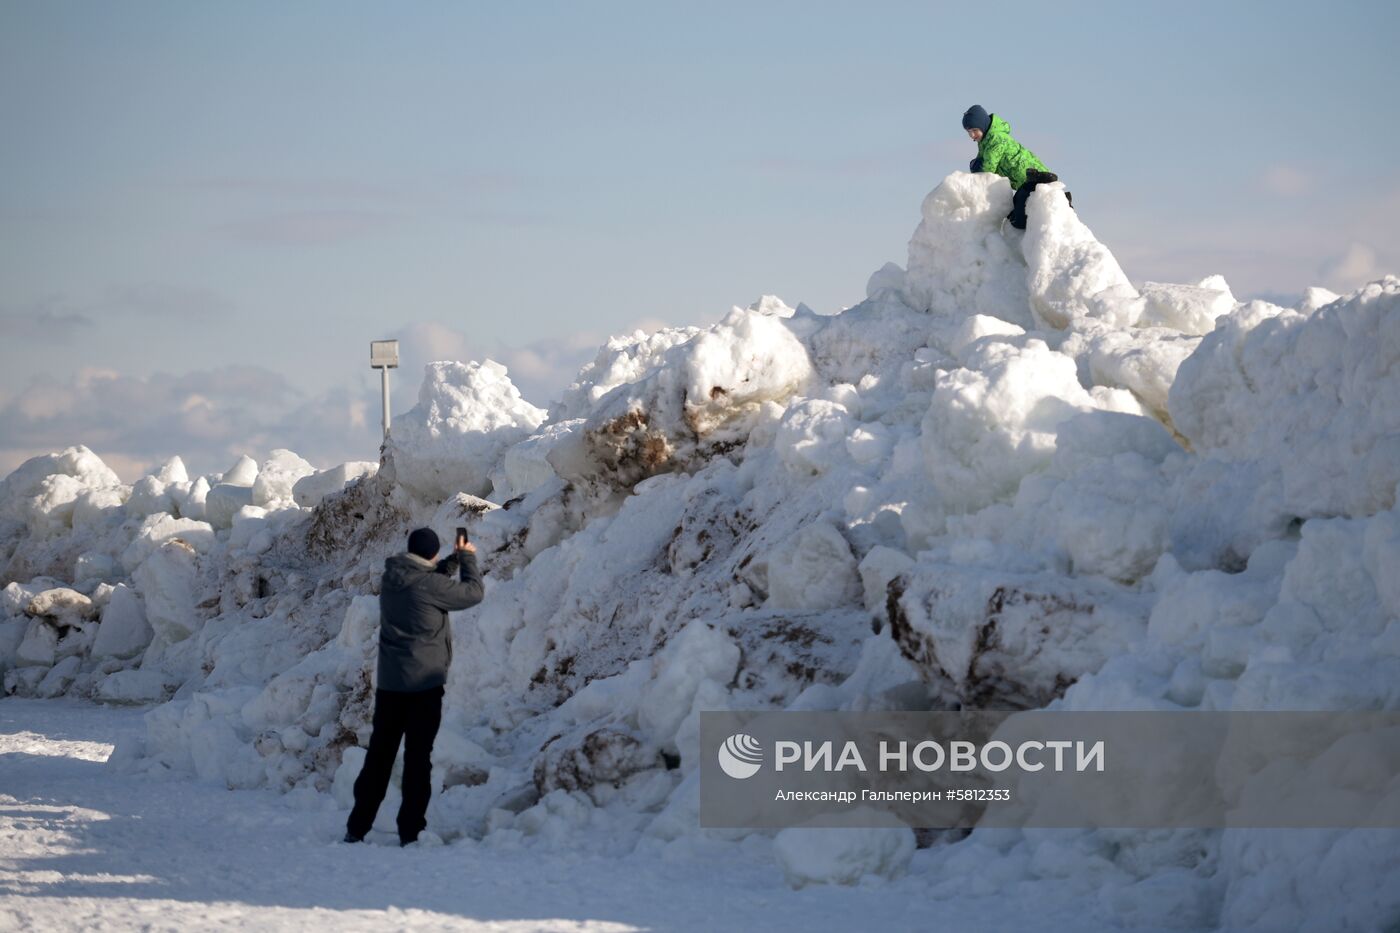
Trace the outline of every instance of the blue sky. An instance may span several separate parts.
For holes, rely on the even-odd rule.
[[[1008,118],[1017,136],[1069,183],[1081,215],[1136,280],[1190,281],[1223,272],[1240,295],[1291,296],[1312,283],[1344,288],[1400,267],[1394,217],[1400,203],[1395,4],[1056,3],[1053,14],[1029,4],[789,3],[632,4],[0,2],[0,473],[33,454],[85,442],[128,478],[176,452],[196,470],[224,469],[237,453],[289,446],[321,465],[376,456],[379,385],[366,360],[368,340],[396,335],[405,343],[394,408],[408,408],[428,359],[491,356],[505,362],[531,399],[542,406],[609,333],[710,320],[767,292],[829,313],[860,300],[869,272],[904,255],[924,194],[974,154],[958,120],[973,101]]]

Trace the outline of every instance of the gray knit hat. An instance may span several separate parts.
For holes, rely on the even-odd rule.
[[[986,110],[981,105],[972,105],[964,114],[962,118],[962,125],[965,130],[976,128],[985,133],[989,130],[991,120]]]

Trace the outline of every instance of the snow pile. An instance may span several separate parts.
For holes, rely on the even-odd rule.
[[[292,496],[296,505],[305,508],[313,508],[327,496],[338,492],[347,485],[363,476],[370,476],[377,472],[379,465],[375,462],[354,461],[342,464],[330,469],[305,475],[295,481],[292,487]]]
[[[244,455],[228,471],[190,479],[182,461],[176,456],[127,487],[86,447],[75,448],[29,460],[4,480],[3,523],[0,527],[0,565],[6,585],[0,605],[0,670],[5,692],[53,696],[67,691],[120,702],[150,702],[168,697],[199,663],[186,641],[204,630],[209,611],[222,603],[221,583],[236,578],[239,593],[255,592],[263,583],[251,572],[288,521],[310,515],[291,502],[295,483],[321,477],[321,490],[340,491],[342,478],[363,475],[365,469],[347,464],[314,476],[310,465],[290,451],[276,449],[262,465]]]
[[[724,844],[768,845],[793,885],[910,873],[939,898],[1006,885],[1083,884],[1088,913],[1229,929],[1364,928],[1400,908],[1393,834],[1220,832],[977,832],[957,841],[891,831],[704,833],[698,830],[698,711],[706,709],[914,709],[957,708],[1191,709],[1400,708],[1400,511],[1400,279],[1388,278],[1347,297],[1312,291],[1297,309],[1236,301],[1222,278],[1135,288],[1052,183],[1032,196],[1026,234],[1002,228],[1011,193],[1004,178],[955,172],[927,197],[905,269],[890,263],[871,277],[864,303],[830,316],[768,298],[713,325],[612,339],[548,413],[526,406],[496,363],[430,365],[415,409],[398,419],[378,471],[354,464],[316,475],[289,452],[191,482],[174,468],[128,490],[81,447],[27,464],[5,481],[0,656],[7,691],[169,701],[148,713],[144,741],[118,749],[122,767],[346,797],[370,731],[379,573],[412,526],[469,527],[487,575],[488,599],[454,618],[455,657],[434,767],[433,831],[504,848],[567,844],[602,854]]]
[[[762,415],[765,404],[785,400],[805,384],[813,372],[805,346],[781,320],[795,312],[774,299],[750,309],[735,309],[719,324],[666,351],[645,374],[604,394],[572,432],[551,450],[547,459],[561,479],[628,487],[649,476],[680,468],[711,455],[719,446],[739,446]]]
[[[120,484],[119,478],[88,447],[76,446],[59,453],[31,458],[10,474],[0,485],[0,520],[5,521],[13,536],[16,528],[22,526],[37,536],[53,536],[91,517],[92,513],[109,506],[122,504],[131,492]],[[24,570],[7,568],[6,576],[19,576]],[[12,563],[17,557],[12,550],[8,556]]]
[[[242,508],[253,504],[253,489],[258,477],[258,464],[245,454],[212,485],[205,495],[203,517],[216,528],[227,529],[231,527],[234,515]]]
[[[975,341],[964,351],[961,365],[948,367],[935,375],[935,389],[928,411],[923,415],[920,440],[925,472],[948,512],[970,512],[1014,495],[1024,478],[1045,468],[1055,452],[1059,425],[1076,414],[1097,409],[1101,403],[1079,384],[1074,359],[1051,350],[1041,339],[1009,340],[995,338]]]
[[[916,310],[960,318],[976,314],[998,317],[1025,328],[1033,325],[1024,262],[1000,234],[1002,221],[1012,207],[1012,191],[994,175],[958,173],[948,177],[924,199],[921,221],[910,242],[906,278],[902,288],[907,305]],[[899,283],[898,267],[885,266],[883,280],[895,285]]]
[[[1226,550],[1239,558],[1295,522],[1316,517],[1373,515],[1393,506],[1400,477],[1400,385],[1395,378],[1396,361],[1400,358],[1400,283],[1392,276],[1309,314],[1253,301],[1206,338],[1171,391],[1170,406],[1174,423],[1202,458],[1193,471],[1192,483],[1211,491],[1233,486],[1231,496],[1210,496],[1230,503],[1227,512],[1208,517],[1197,508],[1190,511],[1192,525],[1210,539],[1211,551]]]
[[[1140,316],[1139,296],[1110,252],[1079,219],[1064,197],[1065,189],[1061,182],[1039,186],[1028,201],[1027,223],[1023,247],[1027,265],[1027,282],[1031,308],[1038,322],[1048,327],[1061,329],[1097,319],[1119,329],[1135,324]]]
[[[273,451],[260,470],[252,488],[252,505],[271,510],[295,504],[293,500],[293,488],[299,480],[316,474],[315,468],[308,462],[290,450],[278,449]]]
[[[394,421],[386,457],[393,462],[396,482],[423,499],[439,499],[459,491],[482,495],[490,489],[488,474],[505,449],[529,436],[544,419],[545,413],[523,400],[501,364],[488,360],[482,363],[435,362],[427,365],[417,406]]]
[[[779,831],[774,842],[774,853],[789,883],[798,889],[812,882],[854,884],[867,875],[894,877],[903,871],[915,852],[915,834],[907,828],[849,828],[817,829],[794,827]]]
[[[604,395],[618,386],[636,382],[661,363],[665,353],[674,347],[688,342],[700,333],[700,328],[687,327],[683,328],[666,328],[650,334],[638,330],[627,336],[613,337],[601,348],[594,360],[582,368],[573,382],[551,409],[550,422],[559,422],[581,417],[591,412]]]
[[[92,648],[92,655],[96,658],[129,658],[138,655],[151,641],[154,633],[146,617],[140,600],[133,588],[120,584],[113,588],[106,608],[102,611],[101,620]]]
[[[1228,285],[1222,276],[1216,275],[1205,278],[1195,286],[1146,282],[1142,291],[1143,309],[1137,323],[1143,326],[1158,326],[1190,334],[1205,334],[1213,330],[1216,320],[1232,311],[1237,303]]]

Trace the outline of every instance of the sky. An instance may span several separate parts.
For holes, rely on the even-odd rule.
[[[295,449],[318,467],[378,457],[380,388],[367,360],[370,339],[400,339],[404,366],[392,374],[394,412],[412,407],[426,361],[492,358],[506,364],[525,397],[543,408],[611,334],[712,321],[769,293],[829,314],[862,300],[868,275],[889,260],[903,264],[924,194],[976,154],[959,117],[974,102],[997,114],[1074,192],[1076,210],[1136,281],[1190,282],[1224,273],[1237,295],[1291,302],[1309,284],[1345,290],[1400,269],[1397,66],[1391,45],[1400,22],[1397,3],[1057,3],[1053,9],[1013,3],[632,3],[88,2],[0,0],[0,476],[34,455],[86,443],[128,482],[175,454],[195,473],[226,469],[244,451],[260,460],[276,447]]]

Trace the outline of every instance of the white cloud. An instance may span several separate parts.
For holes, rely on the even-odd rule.
[[[135,377],[104,369],[85,369],[66,380],[40,376],[0,402],[0,475],[5,475],[31,456],[83,443],[99,454],[128,482],[173,454],[181,456],[195,473],[226,469],[242,452],[261,460],[272,448],[290,447],[322,469],[350,459],[376,459],[379,441],[377,426],[367,415],[372,402],[377,403],[377,386],[333,388],[313,397],[300,394],[277,373],[255,367],[224,367],[216,370]]]
[[[389,339],[398,339],[401,371],[417,374],[426,363],[439,360],[452,360],[465,361],[471,358],[468,348],[468,342],[465,333],[434,322],[420,322],[409,325],[389,335]]]
[[[0,332],[10,339],[38,340],[60,340],[69,338],[78,330],[90,327],[94,324],[92,317],[70,308],[58,307],[56,301],[50,300],[37,306],[18,310],[0,309]]]
[[[1319,268],[1319,276],[1324,285],[1335,291],[1344,292],[1350,291],[1370,281],[1382,276],[1385,270],[1381,267],[1375,248],[1362,243],[1352,243],[1344,253],[1328,260]]]
[[[1310,179],[1304,172],[1295,166],[1284,164],[1275,164],[1267,167],[1261,177],[1265,189],[1280,196],[1291,197],[1304,193],[1309,187]]]

